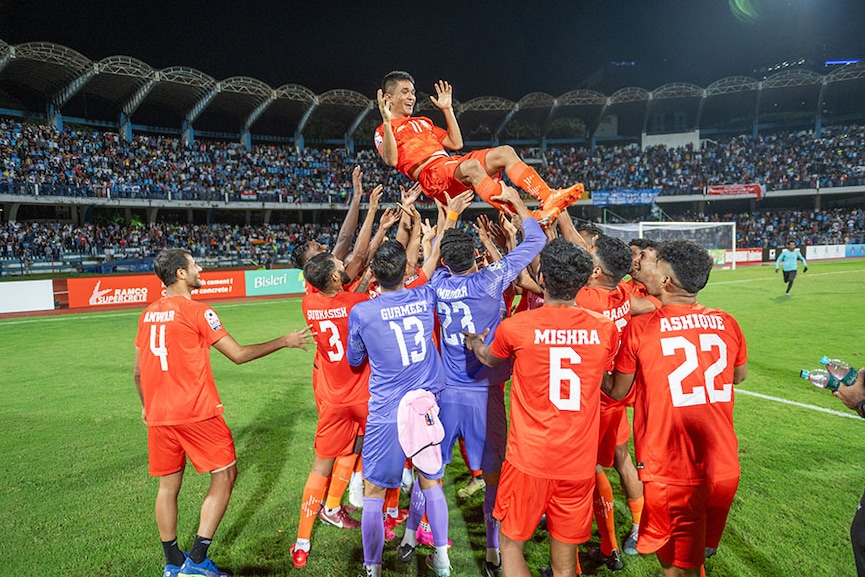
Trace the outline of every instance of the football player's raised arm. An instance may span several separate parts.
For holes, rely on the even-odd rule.
[[[363,196],[362,177],[362,171],[359,165],[353,169],[352,176],[353,192],[349,208],[339,231],[337,239],[331,252],[338,260],[344,260],[348,254],[358,221],[360,208],[360,202]]]
[[[392,118],[391,103],[384,99],[383,91],[379,89],[377,93],[377,98],[379,110],[383,120],[382,129],[382,141],[378,151],[381,157],[387,166],[395,168],[398,162],[398,152],[397,145],[391,122]]]
[[[447,128],[447,135],[442,142],[443,146],[451,150],[460,150],[463,146],[463,140],[460,128],[453,109],[453,98],[452,100],[453,88],[447,81],[440,81],[435,84],[436,97],[430,96],[430,99],[434,105],[440,109],[444,116]]]

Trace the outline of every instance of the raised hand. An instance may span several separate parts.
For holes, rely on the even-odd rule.
[[[387,229],[391,227],[398,222],[401,216],[402,208],[398,205],[395,207],[391,207],[386,209],[380,218],[379,223],[380,227]]]
[[[398,185],[401,193],[401,203],[406,209],[409,205],[413,205],[419,197],[422,191],[422,189],[419,183],[415,183],[414,185],[407,189],[402,185]]]
[[[475,231],[483,243],[485,240],[490,238],[490,228],[491,224],[488,217],[482,214],[476,218],[476,223],[472,225]]]
[[[522,202],[518,192],[513,188],[502,183],[501,186],[501,193],[496,196],[492,196],[491,200],[511,205],[515,207]]]
[[[435,84],[436,96],[430,96],[430,99],[435,106],[441,110],[449,109],[453,107],[452,95],[453,91],[452,87],[448,82],[440,80]]]
[[[377,92],[377,99],[379,111],[382,117],[383,121],[388,121],[392,119],[391,101],[384,98],[384,93],[380,88]]]
[[[469,206],[470,206],[474,198],[475,194],[474,190],[469,189],[453,197],[448,197],[447,202],[447,211],[454,211],[460,214]]]
[[[379,184],[371,191],[369,199],[369,210],[375,212],[381,199],[383,195],[383,185]]]
[[[352,174],[352,179],[353,189],[355,194],[363,194],[362,183],[363,172],[359,165],[353,169]]]

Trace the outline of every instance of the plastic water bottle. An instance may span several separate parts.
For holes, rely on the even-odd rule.
[[[831,359],[827,356],[824,356],[820,359],[820,363],[825,366],[827,371],[834,377],[844,384],[848,386],[854,385],[858,377],[858,370],[854,368],[849,364],[842,360],[836,359]]]
[[[841,381],[835,377],[826,370],[822,369],[816,369],[814,370],[802,370],[800,373],[800,377],[805,379],[817,387],[828,389],[834,392],[838,390],[839,386],[841,385]]]

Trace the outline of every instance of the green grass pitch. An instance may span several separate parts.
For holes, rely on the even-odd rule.
[[[147,475],[146,433],[132,379],[133,343],[139,310],[1,320],[2,378],[0,389],[0,531],[0,575],[155,576],[161,572],[162,554],[153,514],[157,482]],[[699,302],[731,312],[741,323],[749,345],[749,378],[737,388],[736,418],[743,476],[719,553],[707,563],[708,575],[723,577],[852,576],[855,570],[849,544],[849,525],[865,485],[862,443],[865,423],[827,393],[798,378],[799,368],[816,368],[822,354],[840,357],[861,368],[865,363],[863,339],[865,260],[813,264],[806,275],[800,273],[789,298],[772,266],[715,271]],[[301,493],[311,463],[315,413],[310,382],[312,354],[290,349],[240,367],[212,352],[214,371],[237,446],[240,473],[232,502],[210,550],[215,561],[238,576],[354,576],[362,571],[361,533],[316,524],[309,564],[302,571],[293,569],[288,551],[295,538]],[[469,478],[458,455],[444,480],[450,507],[451,557],[455,575],[480,575],[485,546],[480,493],[462,502],[454,494]],[[213,305],[232,334],[241,344],[262,341],[302,326],[299,298]],[[182,548],[189,548],[208,479],[188,467],[180,500],[179,538]],[[626,557],[621,577],[661,575],[655,558]],[[389,542],[383,561],[387,575],[426,575],[418,563],[402,565]],[[547,563],[547,541],[540,532],[525,548],[533,572]],[[616,495],[618,534],[623,540],[631,521],[615,472],[609,473]]]

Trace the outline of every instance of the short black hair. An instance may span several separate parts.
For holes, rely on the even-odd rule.
[[[629,271],[633,261],[632,255],[629,247],[621,240],[617,238],[605,235],[601,235],[595,240],[596,254],[603,266],[611,277],[614,284],[618,284]]]
[[[399,81],[410,81],[414,86],[415,82],[414,79],[408,72],[397,70],[389,73],[384,77],[381,84],[381,88],[384,93],[390,93]]]
[[[471,236],[466,230],[453,228],[445,231],[440,242],[440,247],[441,257],[453,273],[461,273],[469,270],[474,262],[474,253],[475,249],[474,242]]]
[[[405,249],[402,244],[394,240],[386,240],[377,250],[371,264],[371,268],[374,275],[379,284],[384,288],[390,290],[395,289],[404,283],[407,260]]]
[[[305,254],[309,241],[306,237],[298,240],[292,250],[291,258],[296,268],[304,269],[307,260]]]
[[[558,238],[549,242],[540,253],[540,266],[539,271],[544,277],[544,288],[549,298],[557,300],[574,300],[578,291],[586,284],[593,269],[593,261],[588,252],[574,243],[562,238]]]
[[[303,272],[305,280],[311,285],[320,291],[327,289],[328,280],[336,267],[335,258],[331,253],[325,252],[317,255],[310,259],[303,267]]]
[[[629,241],[628,246],[632,246],[636,247],[641,250],[648,248],[656,248],[656,244],[653,240],[645,238],[634,238]]]
[[[188,258],[192,255],[187,250],[176,248],[162,250],[154,260],[154,271],[166,287],[174,284],[177,280],[176,271],[182,269],[187,271],[189,264]]]
[[[578,220],[575,226],[576,230],[580,233],[584,233],[590,237],[603,235],[603,232],[594,222]]]
[[[707,249],[692,240],[676,239],[660,243],[657,248],[658,253],[657,258],[669,263],[681,287],[688,292],[695,294],[705,287],[708,281],[714,262]]]

